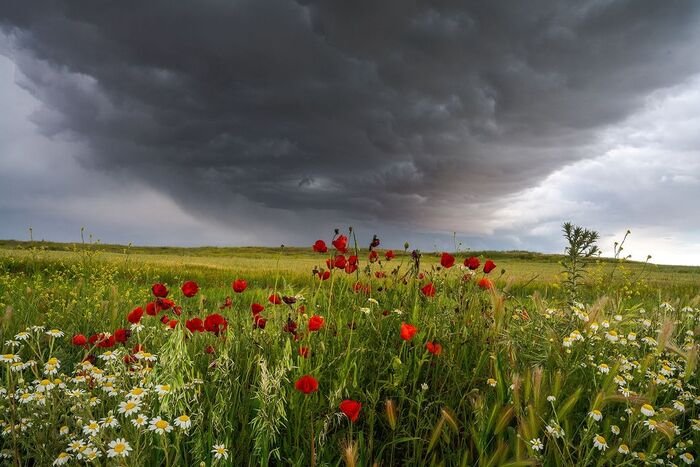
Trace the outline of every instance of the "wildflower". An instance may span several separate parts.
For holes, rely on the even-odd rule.
[[[452,267],[454,265],[455,261],[455,260],[454,256],[450,255],[449,253],[443,252],[441,256],[441,258],[440,262],[441,266],[447,269]]]
[[[58,456],[53,462],[52,465],[62,465],[67,463],[71,460],[72,456],[66,452],[61,452]]]
[[[36,391],[39,392],[44,392],[49,391],[55,387],[55,384],[48,379],[44,379],[36,383]]]
[[[387,250],[385,254],[385,257],[387,261],[389,261],[395,257],[395,252],[394,254],[393,250]]]
[[[237,279],[233,281],[232,286],[234,292],[238,293],[242,293],[247,287],[247,282],[243,279]]]
[[[568,348],[572,346],[573,342],[573,340],[569,337],[564,337],[563,340],[562,345],[566,348]]]
[[[414,326],[413,325],[402,322],[401,327],[400,335],[403,340],[410,341],[414,336],[417,333],[418,329]]]
[[[421,386],[422,391],[427,391],[429,388],[428,384],[426,383],[422,383]]]
[[[596,435],[593,440],[593,443],[594,447],[601,451],[608,449],[608,445],[604,437],[596,434]]]
[[[480,265],[480,260],[477,258],[472,256],[464,260],[464,266],[468,267],[471,270],[476,270]]]
[[[360,307],[359,310],[361,312],[368,315],[371,311],[371,309],[367,307]]]
[[[600,373],[604,374],[608,374],[610,370],[608,365],[604,363],[598,365],[598,369]]]
[[[45,334],[51,337],[58,338],[65,336],[63,335],[65,334],[61,331],[57,329],[52,329],[48,331]]]
[[[487,380],[487,384],[491,386],[491,387],[495,387],[497,385],[497,381],[496,380],[492,378],[488,378]]]
[[[685,412],[685,405],[681,402],[677,400],[676,399],[673,403],[673,408],[680,412]]]
[[[202,319],[198,317],[196,317],[190,320],[186,320],[185,326],[191,333],[198,332],[204,332],[205,328]]]
[[[0,355],[0,362],[7,363],[12,363],[21,361],[21,359],[19,355],[13,354],[9,353],[11,354],[6,354]]]
[[[654,431],[656,430],[658,426],[658,422],[656,420],[652,419],[649,419],[644,421],[644,425],[647,426],[650,431]]]
[[[117,438],[108,444],[109,449],[107,453],[108,458],[119,456],[122,457],[127,457],[132,449],[128,442],[123,438]]]
[[[614,330],[609,330],[605,335],[606,339],[609,341],[614,343],[615,342],[619,341],[619,337],[618,333]]]
[[[227,320],[224,317],[217,313],[214,313],[207,316],[204,321],[204,326],[206,330],[213,333],[217,335],[222,332],[226,331],[228,324]]]
[[[131,422],[136,428],[145,426],[148,422],[146,418],[142,415],[138,415],[138,416],[132,419]]]
[[[624,455],[630,454],[629,453],[629,447],[625,444],[621,444],[618,448],[618,452]]]
[[[540,438],[535,438],[530,440],[531,447],[534,451],[538,451],[538,452],[542,450],[544,446]]]
[[[168,384],[163,384],[161,385],[157,385],[156,384],[155,389],[159,396],[163,396],[171,392],[171,386]]]
[[[72,344],[78,346],[84,346],[87,342],[87,338],[82,334],[77,334],[72,337]]]
[[[314,252],[321,253],[326,253],[328,250],[326,243],[322,240],[318,240],[313,244],[312,248]]]
[[[308,325],[308,329],[311,331],[317,331],[321,329],[323,327],[324,323],[324,319],[322,316],[314,315],[309,320]]]
[[[489,279],[484,277],[485,278],[480,279],[477,284],[479,288],[483,289],[484,290],[489,290],[493,288],[493,284]]]
[[[434,297],[436,292],[436,289],[432,282],[430,282],[421,288],[421,291],[425,297]]]
[[[167,297],[168,293],[168,291],[166,287],[161,283],[157,283],[152,285],[152,289],[151,289],[154,296],[159,298],[163,298]]]
[[[432,355],[438,356],[441,354],[442,350],[442,346],[441,344],[430,341],[428,341],[425,346],[429,353],[434,354]]]
[[[128,393],[129,396],[133,398],[140,398],[147,394],[147,389],[140,387],[133,387]]]
[[[351,422],[355,422],[358,420],[360,412],[362,405],[361,403],[353,400],[343,400],[339,406],[340,410],[349,418]]]
[[[682,461],[686,464],[689,465],[693,464],[694,460],[694,456],[690,453],[689,452],[685,452],[679,456]]]
[[[298,379],[295,383],[295,389],[305,394],[309,394],[313,392],[318,392],[318,381],[313,377],[309,375],[304,375]]]
[[[59,431],[59,435],[64,436],[69,434],[69,427],[64,425],[64,426],[61,427]]]
[[[120,426],[119,425],[118,421],[112,416],[110,415],[100,420],[102,427],[106,427],[113,428]]]
[[[222,459],[222,458],[226,460],[228,459],[228,451],[224,445],[222,444],[218,444],[213,446],[212,453],[214,454],[214,458],[218,460]]]
[[[173,429],[172,425],[168,422],[160,417],[154,417],[150,422],[149,429],[161,435],[171,432]]]
[[[653,407],[652,406],[648,404],[644,404],[641,408],[641,413],[648,417],[651,417],[655,415],[655,411]]]
[[[556,397],[552,395],[551,395],[547,397],[546,400],[551,403],[551,402],[555,402],[556,401]]]
[[[611,432],[615,435],[619,435],[620,431],[620,428],[616,425],[611,425]]]
[[[174,425],[184,430],[190,429],[191,425],[191,418],[187,415],[183,414],[175,419],[174,421]]]
[[[29,339],[31,335],[28,332],[24,331],[22,332],[20,332],[14,336],[15,339],[21,341],[25,341]]]
[[[494,269],[496,268],[496,264],[491,260],[489,258],[484,265],[483,269],[484,273],[488,274],[489,273]]]
[[[143,315],[144,311],[141,307],[136,307],[127,315],[127,319],[130,323],[134,324],[138,324],[140,321]]]
[[[602,414],[599,410],[595,409],[590,412],[589,413],[589,417],[595,420],[596,421],[600,421],[602,418]]]
[[[636,333],[632,332],[630,332],[629,334],[628,332],[627,339],[630,341],[636,341],[637,336]]]
[[[187,281],[185,282],[184,282],[181,288],[182,291],[184,296],[190,298],[196,295],[199,290],[199,287],[197,283],[193,281]]]
[[[83,433],[90,436],[96,436],[99,432],[100,428],[99,424],[95,421],[94,420],[90,420],[88,424],[84,426],[83,427]]]

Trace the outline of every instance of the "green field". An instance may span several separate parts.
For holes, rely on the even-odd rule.
[[[45,465],[63,460],[101,465],[262,465],[642,465],[646,462],[681,465],[695,456],[700,433],[697,361],[700,314],[700,268],[599,259],[587,260],[587,273],[573,303],[563,284],[561,256],[522,252],[461,252],[454,267],[441,268],[439,254],[422,253],[418,269],[409,253],[397,251],[395,259],[367,262],[367,251],[359,252],[360,268],[350,274],[337,269],[323,282],[311,271],[326,268],[325,256],[304,248],[178,248],[1,241],[0,246],[0,294],[3,390],[1,450],[9,465]],[[144,313],[140,326],[131,327],[126,314],[155,300],[150,288],[154,283],[163,283],[182,312],[179,317],[170,307],[153,316]],[[132,331],[126,343],[71,345],[75,334],[115,333],[119,328]],[[227,319],[225,332],[189,331],[187,321],[216,313]],[[474,256],[496,262],[495,270],[465,279],[464,257]],[[171,427],[184,414],[192,426],[159,433],[152,422],[160,417]],[[294,388],[302,374],[317,379],[319,391],[305,394]],[[358,401],[363,405],[354,423],[339,409],[342,400]],[[193,298],[185,297],[179,286],[192,279],[201,288]],[[250,313],[253,302],[263,306],[264,325]],[[269,295],[296,297],[294,303],[271,304]],[[247,280],[246,291],[235,293],[230,283],[238,278]],[[416,335],[401,337],[402,322],[416,326]],[[136,400],[139,408],[131,414],[119,413],[124,404]],[[493,291],[476,285],[483,276],[494,281]],[[313,315],[323,317],[323,325],[315,331],[309,323]],[[431,298],[420,290],[431,281],[437,293]],[[129,393],[143,387],[148,395],[136,399]],[[114,450],[126,443],[131,451],[124,457]],[[215,445],[226,449],[226,458],[216,458]],[[148,423],[142,427],[133,424],[140,413]],[[156,355],[156,363],[142,359],[145,352]],[[92,365],[79,363],[88,355],[96,357]],[[48,331],[55,328],[65,335],[50,336]],[[229,296],[232,306],[220,308]]]

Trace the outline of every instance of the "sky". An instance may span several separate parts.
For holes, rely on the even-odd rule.
[[[405,241],[422,250],[488,249],[562,252],[561,224],[567,220],[599,231],[605,254],[630,230],[624,254],[658,263],[700,265],[700,18],[700,2],[692,0],[606,0],[506,2],[444,1],[440,2],[237,0],[95,2],[91,0],[0,2],[0,238],[27,239],[30,225],[35,239],[78,241],[81,227],[103,242],[151,245],[308,245],[352,224],[364,245],[376,232],[386,247],[401,248]]]

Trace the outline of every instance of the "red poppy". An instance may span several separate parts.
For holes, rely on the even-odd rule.
[[[491,260],[489,258],[484,265],[483,271],[488,274],[489,273],[494,269],[496,268],[496,264]]]
[[[387,261],[389,261],[395,257],[395,252],[394,254],[393,250],[388,250],[387,252],[386,250],[385,257]]]
[[[237,279],[232,283],[232,287],[235,293],[242,293],[246,288],[247,287],[247,283],[245,280],[241,279]]]
[[[264,329],[266,325],[267,320],[261,316],[256,314],[253,318],[254,329],[255,328]]]
[[[80,334],[76,334],[72,339],[72,344],[78,346],[82,346],[86,344],[87,343],[87,339],[84,335]]]
[[[230,308],[232,305],[232,298],[229,296],[227,296],[223,305],[222,305],[218,308],[221,309]]]
[[[375,277],[381,279],[386,277],[386,274],[382,271],[376,271],[375,273]]]
[[[295,383],[295,389],[305,394],[309,394],[313,392],[318,392],[318,381],[313,377],[309,375],[304,375],[298,379]]]
[[[485,278],[480,279],[478,283],[478,287],[482,289],[491,289],[493,288],[493,284],[489,279],[484,277]]]
[[[194,318],[186,321],[186,327],[191,333],[198,332],[204,332],[205,330],[203,322],[201,318],[197,317]]]
[[[465,258],[464,265],[467,267],[471,270],[475,270],[479,267],[480,263],[479,259],[473,256],[466,259]]]
[[[251,303],[251,311],[253,315],[256,315],[260,313],[264,310],[264,307],[261,305],[257,303],[253,303],[252,305]]]
[[[427,284],[421,288],[422,293],[427,297],[434,297],[436,292],[436,288],[434,286],[432,282]]]
[[[156,311],[158,312],[172,308],[175,304],[172,300],[165,298],[159,298],[155,300]]]
[[[204,321],[204,326],[206,330],[213,333],[217,335],[222,332],[226,330],[228,324],[226,319],[218,313],[214,313],[207,316]]]
[[[304,313],[306,309],[305,305],[302,305],[298,307],[297,310],[298,313]]]
[[[353,291],[356,293],[360,292],[362,290],[363,286],[360,282],[358,282],[353,285]]]
[[[311,331],[317,331],[322,328],[322,327],[324,323],[324,318],[320,316],[316,315],[314,315],[309,319],[308,328]]]
[[[116,342],[122,343],[126,343],[131,334],[131,331],[126,329],[120,328],[116,330],[115,329],[114,335]]]
[[[168,322],[168,326],[172,329],[174,329],[177,325],[180,322],[176,319],[173,319]]]
[[[369,254],[368,259],[370,263],[374,263],[374,262],[378,261],[378,252],[377,254],[376,250],[372,250]]]
[[[333,269],[334,267],[334,259],[332,258],[327,258],[326,261],[326,265],[328,269]]]
[[[214,347],[210,345],[209,345],[205,348],[205,352],[208,354],[214,354],[216,352]]]
[[[436,356],[440,355],[442,351],[442,346],[441,344],[430,341],[429,340],[426,344],[426,348],[428,352]]]
[[[157,311],[155,302],[149,302],[146,307],[146,313],[151,316],[155,316],[156,315],[158,311]]]
[[[343,255],[339,255],[335,257],[334,263],[334,267],[341,269],[345,268],[346,264],[346,259]]]
[[[348,274],[351,274],[355,272],[358,268],[359,267],[355,264],[350,264],[348,263],[345,268],[345,272]]]
[[[273,304],[278,305],[282,303],[282,301],[279,295],[280,294],[271,294],[268,299],[269,302]]]
[[[358,257],[355,255],[353,255],[348,257],[348,263],[351,265],[355,265],[355,267],[358,263]]]
[[[110,348],[114,346],[115,344],[115,338],[112,334],[111,336],[105,338],[103,337],[98,344],[98,347],[105,348]]]
[[[165,314],[161,316],[160,320],[163,324],[167,324],[168,323],[170,318],[169,317],[167,314]]]
[[[313,247],[313,251],[320,253],[326,253],[328,249],[325,242],[322,240],[318,240],[314,243]]]
[[[355,422],[358,420],[360,412],[362,405],[360,402],[352,400],[343,400],[339,405],[340,410],[349,418],[351,422]]]
[[[157,283],[152,285],[152,292],[155,297],[163,298],[167,297],[168,293],[166,286],[161,283]]]
[[[131,311],[127,316],[127,319],[130,323],[135,324],[139,323],[144,313],[144,311],[141,307],[137,307]]]
[[[412,339],[417,332],[418,330],[415,326],[402,322],[401,327],[400,335],[402,339],[408,341]]]
[[[144,349],[143,345],[139,344],[136,344],[133,348],[132,350],[132,354],[135,354],[139,352],[144,351]]]
[[[324,281],[329,279],[331,274],[330,271],[326,270],[327,271],[320,271],[318,272],[318,276],[320,279],[320,280]]]
[[[194,296],[198,293],[199,288],[197,283],[193,281],[186,281],[182,286],[181,290],[185,296],[189,298]]]
[[[347,249],[348,238],[347,237],[343,235],[339,235],[332,243],[335,248],[341,253],[345,253]]]
[[[304,358],[308,358],[310,352],[308,347],[299,347],[298,351],[299,355],[303,357]]]
[[[440,264],[445,268],[450,268],[454,265],[455,261],[455,257],[450,254],[446,252],[443,252],[441,256]]]

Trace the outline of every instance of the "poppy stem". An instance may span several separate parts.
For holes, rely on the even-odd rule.
[[[313,416],[313,412],[311,415],[311,467],[315,467],[316,462],[315,443],[314,425]]]

